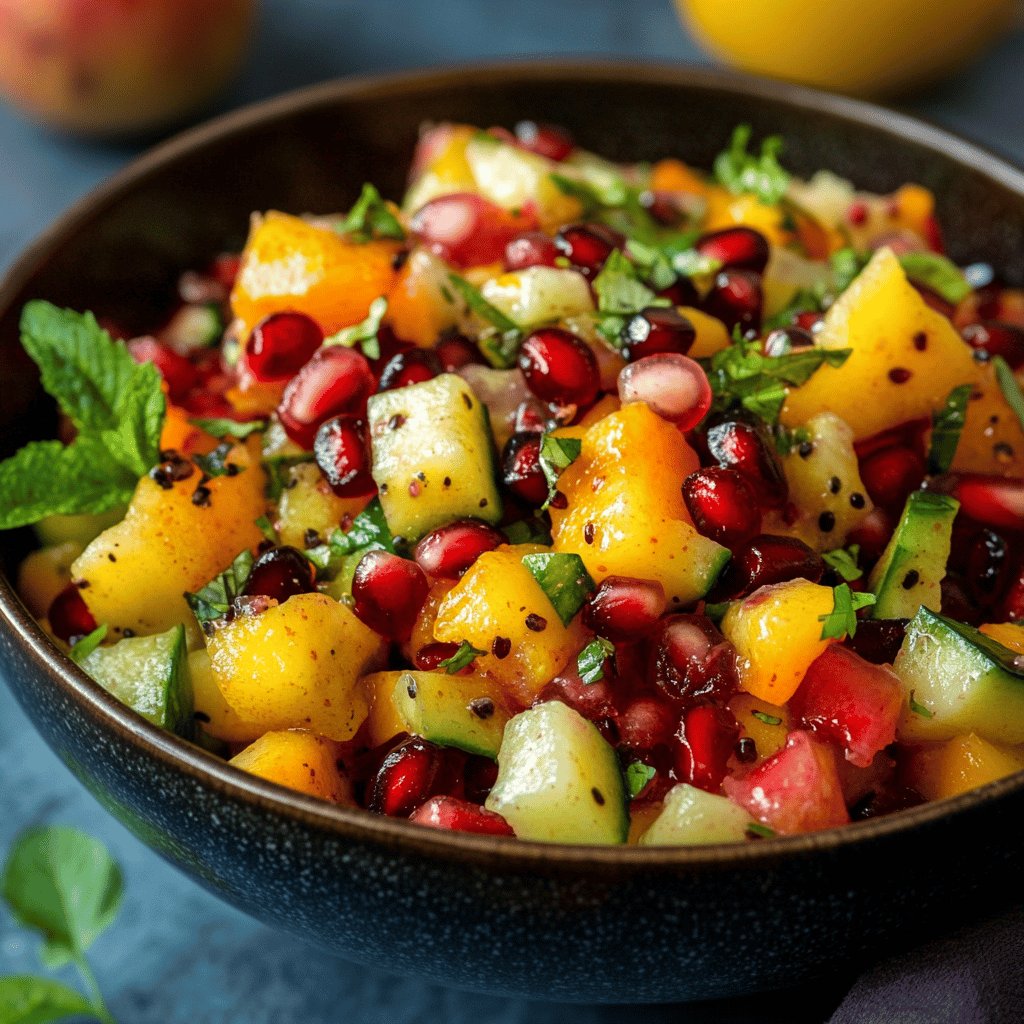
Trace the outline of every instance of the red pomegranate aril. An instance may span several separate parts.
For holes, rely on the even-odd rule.
[[[965,576],[971,594],[978,603],[987,606],[997,602],[1010,581],[1009,575],[1011,570],[1009,545],[1004,537],[990,529],[982,529],[968,547],[966,553]]]
[[[730,712],[714,705],[699,705],[690,709],[684,714],[682,726],[674,744],[675,774],[682,781],[709,792],[715,792],[719,790],[727,772],[728,762],[739,735],[738,724]]]
[[[941,582],[941,608],[943,614],[958,621],[977,626],[984,621],[985,616],[983,611],[969,595],[966,580],[960,574],[948,572]]]
[[[517,123],[514,128],[514,134],[517,142],[522,148],[557,162],[565,160],[575,148],[575,143],[571,134],[564,128],[554,125],[525,120]]]
[[[742,225],[712,232],[703,236],[696,241],[694,248],[703,256],[720,262],[722,269],[742,269],[762,274],[767,264],[770,253],[769,246],[764,236],[754,229]]]
[[[560,405],[588,405],[596,398],[600,384],[600,375],[595,355],[587,344],[567,330],[552,327],[533,331],[524,341],[520,350],[518,364],[530,390],[543,401]]]
[[[295,375],[312,357],[324,340],[323,332],[319,325],[307,315],[297,312],[279,312],[264,318],[253,329],[245,344],[245,365],[257,381],[266,382],[286,380]]]
[[[315,571],[311,562],[299,550],[289,546],[279,546],[266,551],[256,560],[241,593],[247,597],[263,596],[282,603],[292,596],[313,592],[315,588]]]
[[[823,323],[823,315],[817,311],[810,310],[798,313],[794,316],[792,321],[793,325],[797,327],[812,333],[812,334],[820,329]]]
[[[541,436],[534,432],[514,433],[505,445],[502,456],[502,479],[505,486],[513,495],[529,505],[541,506],[548,497],[548,484],[540,464],[540,454]]]
[[[464,795],[466,799],[474,803],[481,804],[485,801],[497,778],[498,767],[496,762],[488,757],[477,755],[468,755],[463,772]]]
[[[955,313],[955,306],[929,287],[911,279],[910,283],[920,295],[928,307],[952,320]]]
[[[536,400],[532,398],[523,402],[516,408],[514,420],[514,433],[532,433],[543,434],[547,428],[550,410]]]
[[[217,256],[209,267],[209,273],[221,286],[224,290],[225,294],[229,294],[233,288],[240,269],[242,260],[240,254],[230,253],[224,253]]]
[[[710,467],[696,471],[686,478],[682,485],[683,498],[694,524],[700,533],[729,548],[755,537],[760,531],[762,518],[756,494],[743,475],[735,470],[722,467]]]
[[[790,326],[775,329],[768,334],[763,343],[762,350],[765,355],[773,358],[789,354],[789,353],[814,346],[814,338],[810,331],[800,326]]]
[[[997,621],[1015,621],[1024,620],[1024,561],[1019,561],[1012,573],[1009,585],[1002,601],[998,615]]]
[[[342,497],[351,497],[369,493],[375,486],[370,472],[371,458],[368,432],[365,422],[356,416],[345,415],[335,417],[322,424],[316,434],[313,446],[314,455],[318,465],[335,494]]]
[[[619,742],[632,750],[641,751],[648,751],[669,741],[679,724],[679,713],[665,699],[652,696],[640,696],[629,702],[615,720],[619,735]]]
[[[402,642],[408,639],[416,619],[427,597],[429,584],[423,571],[415,562],[384,551],[372,551],[364,555],[355,569],[352,585],[353,609],[357,617],[372,629],[389,639]]]
[[[848,543],[859,545],[862,562],[874,563],[880,557],[888,543],[896,524],[894,515],[877,506],[847,535]]]
[[[375,777],[369,802],[369,809],[388,816],[407,817],[421,804],[432,795],[441,766],[442,750],[428,741],[415,737],[403,742],[386,756]]]
[[[417,211],[410,222],[411,231],[430,251],[458,267],[463,268],[498,262],[503,259],[506,245],[514,237],[532,225],[524,217],[515,217],[496,204],[475,193],[452,193],[432,199]]]
[[[395,354],[388,362],[380,375],[379,390],[383,391],[396,389],[433,379],[443,372],[442,363],[435,351],[419,348],[412,348]]]
[[[670,285],[656,293],[659,298],[666,299],[674,306],[682,306],[695,307],[699,305],[700,297],[695,285],[689,278],[682,276]]]
[[[663,307],[653,306],[646,308],[630,317],[623,328],[621,335],[623,357],[630,362],[655,354],[672,352],[686,355],[696,339],[696,332],[692,323],[673,306]]]
[[[424,536],[417,544],[414,551],[414,560],[433,579],[459,579],[477,559],[482,554],[507,542],[504,535],[493,527],[479,520],[467,519],[448,524]]]
[[[979,323],[969,324],[962,329],[961,334],[965,341],[974,351],[975,358],[981,361],[987,361],[995,356],[1002,356],[1013,370],[1024,366],[1024,328],[996,321],[984,321]]]
[[[465,366],[473,364],[480,365],[486,365],[486,361],[475,344],[463,335],[459,334],[449,334],[440,338],[435,346],[435,352],[445,372],[453,372]]]
[[[132,339],[127,344],[128,351],[134,361],[141,364],[150,363],[156,368],[167,385],[169,396],[172,402],[180,403],[199,382],[199,373],[191,361],[149,335]]]
[[[702,367],[696,361],[678,353],[667,352],[645,357],[630,363],[620,371],[618,378],[618,394],[622,403],[644,402],[660,417],[674,424],[682,431],[690,430],[702,420],[710,408],[713,396],[708,379]]]
[[[311,450],[318,429],[326,420],[341,414],[363,414],[368,396],[375,390],[376,382],[365,357],[354,350],[340,346],[329,346],[319,349],[288,384],[277,411],[283,427],[290,438],[306,450]]]
[[[1024,530],[1024,480],[977,474],[961,474],[936,481],[937,489],[948,490],[961,504],[960,513],[995,530],[1018,532]]]
[[[710,458],[721,467],[737,470],[754,488],[763,506],[771,508],[783,507],[788,497],[788,485],[775,447],[762,426],[749,423],[743,420],[725,420],[711,425],[706,431],[706,443]]]
[[[880,450],[862,460],[860,464],[861,478],[872,500],[877,504],[890,509],[901,508],[910,492],[919,488],[925,476],[926,468],[924,459],[913,449],[903,446],[895,446]]]
[[[892,664],[902,644],[908,619],[864,619],[858,621],[856,633],[843,641],[844,645],[868,662],[874,664]]]
[[[677,614],[663,620],[650,642],[648,672],[649,681],[677,702],[691,702],[697,699],[726,700],[738,688],[738,675],[735,649],[708,617],[702,615]]]
[[[584,623],[599,635],[616,642],[636,640],[650,633],[656,626],[666,607],[666,596],[661,582],[620,576],[609,576],[601,583],[584,608]]]
[[[719,272],[716,276],[712,287],[703,300],[702,307],[704,311],[722,321],[730,332],[738,326],[744,333],[751,331],[756,333],[760,328],[763,303],[763,297],[760,276],[752,271],[734,269]]]
[[[97,628],[97,623],[82,598],[78,587],[72,583],[63,589],[53,600],[46,615],[51,629],[58,638],[69,644],[76,638],[88,635]]]
[[[416,652],[413,660],[417,669],[421,671],[437,671],[441,663],[451,658],[457,653],[459,645],[454,643],[446,642],[433,642],[423,646]],[[457,674],[466,674],[471,668],[467,666]]]
[[[536,231],[524,233],[511,240],[506,246],[504,256],[504,269],[509,272],[521,270],[536,266],[555,267],[560,254],[552,237],[542,232]]]
[[[554,243],[559,254],[567,258],[571,264],[588,277],[596,276],[613,250],[622,246],[625,240],[619,233],[603,225],[594,223],[582,223],[562,227],[555,236]]]
[[[904,422],[873,435],[854,442],[854,449],[858,459],[862,462],[875,453],[893,447],[908,447],[923,458],[926,450],[925,439],[932,426],[930,417],[924,417]]]
[[[410,815],[410,820],[418,824],[440,829],[496,836],[514,836],[514,831],[502,816],[471,802],[453,797],[441,795],[430,798]]]
[[[716,600],[745,597],[765,585],[801,578],[818,583],[824,574],[825,564],[819,555],[798,538],[762,534],[733,550],[731,559],[713,591]]]

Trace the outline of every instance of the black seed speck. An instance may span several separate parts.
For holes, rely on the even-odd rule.
[[[426,476],[425,472],[420,471],[415,474],[418,480],[422,482],[426,482]]]
[[[511,642],[509,638],[499,636],[494,638],[491,648],[491,654],[500,660],[505,658],[509,655],[511,648]]]
[[[826,511],[821,513],[818,519],[818,525],[820,530],[825,533],[831,532],[835,528],[836,521],[834,513]]]
[[[407,684],[406,691],[410,699],[416,699],[418,692],[417,684],[415,679],[410,678]]]
[[[829,483],[829,491],[833,494],[838,494],[841,489],[842,485],[840,478],[836,476],[831,476]]]
[[[757,750],[755,741],[749,737],[743,737],[737,742],[735,750],[736,757],[739,762],[744,764],[753,763],[757,758]]]
[[[591,792],[593,799],[598,806],[604,806],[605,802],[605,798],[601,792],[597,787],[592,787]]]
[[[206,713],[200,710],[196,710],[193,714],[194,720],[204,723],[209,723],[211,720],[210,716]]]
[[[108,560],[113,563],[117,561],[116,557],[111,551],[107,556]]]
[[[493,700],[487,697],[479,697],[471,700],[468,705],[468,710],[481,720],[485,720],[489,718],[494,714],[495,708]]]
[[[527,628],[534,632],[541,632],[545,630],[547,626],[547,620],[541,616],[531,612],[525,619],[525,624]]]
[[[211,492],[209,488],[203,485],[199,485],[196,489],[191,498],[191,503],[195,506],[205,508],[210,506],[210,502]]]
[[[913,371],[902,367],[894,367],[888,371],[888,377],[891,382],[898,385],[903,384],[910,380]]]
[[[130,628],[125,627],[122,631],[122,636],[125,638],[131,638],[135,636],[135,631]]]
[[[865,507],[866,501],[864,495],[859,492],[852,492],[849,499],[851,507],[857,509],[861,509]]]
[[[916,350],[922,352],[926,350],[928,343],[927,333],[920,331],[913,336],[913,343]]]
[[[468,410],[472,410],[474,406],[471,398],[466,392],[462,392],[462,398],[465,405]]]
[[[322,543],[322,539],[318,531],[313,528],[307,528],[304,534],[304,547],[308,549],[316,547]]]
[[[802,441],[797,449],[800,457],[806,459],[813,453],[814,449],[813,443],[809,441]]]
[[[595,525],[591,522],[589,522],[585,525],[583,534],[585,542],[589,545],[593,544],[595,536]]]
[[[920,581],[920,575],[917,570],[911,569],[904,577],[902,581],[902,587],[907,590],[911,589]]]
[[[450,477],[446,476],[443,480],[443,487],[448,488],[452,485],[452,481]]]
[[[388,420],[387,427],[391,430],[396,430],[403,426],[406,421],[406,417],[401,414],[395,414]]]
[[[410,253],[408,249],[402,249],[396,252],[392,260],[392,269],[398,271],[402,269],[409,257]]]

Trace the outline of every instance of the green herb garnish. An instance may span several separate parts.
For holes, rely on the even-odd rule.
[[[358,240],[381,239],[391,239],[401,241],[405,239],[405,232],[400,222],[373,184],[365,183],[358,199],[344,219],[337,226],[337,230]]]
[[[565,626],[581,609],[587,597],[596,587],[581,558],[575,553],[537,553],[523,556],[522,561],[534,577]]]
[[[249,577],[254,561],[253,556],[248,550],[244,550],[237,556],[229,567],[215,577],[196,593],[186,593],[185,598],[200,625],[226,616],[235,598],[242,590]]]
[[[754,194],[762,203],[773,205],[779,202],[789,188],[790,176],[778,163],[778,156],[784,146],[781,136],[771,136],[762,141],[759,155],[755,156],[747,150],[752,131],[750,124],[740,124],[734,130],[728,148],[717,156],[713,165],[713,173],[716,180],[732,194]]]
[[[104,640],[108,631],[108,627],[105,623],[100,625],[88,634],[79,638],[72,646],[69,652],[71,659],[81,666],[84,661]]]
[[[841,639],[847,636],[851,637],[855,635],[857,624],[856,612],[861,609],[876,604],[876,595],[868,592],[853,592],[846,582],[834,587],[834,606],[831,613],[817,617],[823,624],[821,639]]]
[[[949,303],[955,305],[962,301],[973,290],[960,268],[946,257],[934,252],[910,252],[899,257],[899,261],[908,277],[929,288]]]
[[[645,308],[653,306],[670,306],[669,300],[661,298],[639,278],[637,269],[621,251],[613,250],[593,282],[593,289],[598,298],[597,330],[605,340],[616,347],[622,346],[621,333],[628,319]]]
[[[915,698],[915,691],[911,690],[909,696],[909,706],[912,713],[926,719],[932,719],[934,716],[934,712],[919,702]]]
[[[749,839],[765,839],[774,838],[777,834],[775,830],[763,824],[754,822],[747,825],[745,830]]]
[[[781,724],[782,720],[780,717],[772,715],[759,709],[755,709],[750,712],[753,716],[763,723],[770,726],[776,726]]]
[[[347,327],[324,339],[323,346],[339,345],[345,347],[354,347],[358,345],[366,359],[378,359],[381,353],[378,336],[384,316],[388,307],[387,299],[381,295],[371,303],[366,319],[357,324]]]
[[[615,648],[613,642],[598,636],[589,642],[579,653],[577,659],[577,669],[582,682],[587,685],[595,683],[604,678],[604,665],[606,660],[614,654]]]
[[[1024,395],[1011,367],[1002,356],[995,356],[991,361],[994,369],[998,384],[1007,403],[1024,429]]]
[[[539,462],[549,487],[549,493],[545,507],[552,499],[556,492],[558,479],[563,471],[579,457],[582,445],[580,439],[569,437],[559,437],[546,432],[542,438],[539,456]]]
[[[21,345],[40,368],[42,385],[76,427],[76,439],[67,446],[56,440],[32,442],[0,464],[0,530],[28,525],[54,514],[96,514],[129,502],[140,478],[158,461],[160,435],[165,415],[166,403],[159,374],[151,364],[136,364],[122,342],[114,342],[91,314],[62,310],[44,301],[27,303],[21,318]]]
[[[857,565],[859,554],[859,545],[853,544],[846,548],[839,548],[828,551],[822,553],[822,560],[847,582],[851,582],[861,578],[864,571]]]
[[[448,281],[458,292],[470,310],[494,329],[495,334],[482,336],[478,343],[483,353],[496,368],[506,369],[514,366],[524,332],[511,318],[487,300],[479,290],[467,280],[459,275],[452,273],[448,275]]]
[[[509,545],[528,544],[539,544],[550,547],[551,541],[550,530],[543,522],[537,519],[531,520],[520,520],[501,528]]]
[[[359,549],[382,549],[395,554],[399,538],[393,538],[387,523],[379,498],[374,498],[354,519],[349,531],[335,530],[329,539],[329,545],[336,555],[348,555]]]
[[[634,761],[628,765],[625,771],[625,777],[629,798],[636,799],[656,774],[656,769],[652,766],[639,761]]]
[[[966,418],[966,411],[973,389],[970,384],[963,384],[952,389],[943,407],[932,414],[932,431],[927,461],[929,474],[940,474],[948,471],[954,459]]]
[[[449,674],[455,674],[472,663],[477,657],[487,653],[474,647],[467,641],[463,640],[455,653],[450,657],[439,662],[438,667],[443,669]]]
[[[276,545],[280,543],[280,535],[267,515],[260,515],[254,522],[258,529],[259,528],[266,540]]]
[[[195,426],[214,437],[222,439],[228,437],[239,439],[244,439],[257,432],[264,432],[267,427],[267,421],[262,419],[240,422],[225,418],[195,418],[188,421]]]
[[[193,455],[192,460],[207,477],[234,476],[244,471],[244,467],[235,464],[227,460],[234,448],[233,442],[227,441],[222,443],[205,455]]]

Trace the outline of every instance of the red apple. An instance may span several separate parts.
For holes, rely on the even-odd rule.
[[[93,135],[115,136],[152,130],[182,118],[211,97],[237,69],[250,35],[255,0],[0,0],[0,92],[13,104],[47,125]]]

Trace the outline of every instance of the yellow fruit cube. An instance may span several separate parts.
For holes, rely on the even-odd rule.
[[[307,546],[306,539],[308,531],[313,531],[326,541],[346,516],[354,517],[367,505],[370,496],[342,497],[335,495],[317,465],[311,462],[290,467],[288,483],[281,493],[276,524],[282,543],[302,550]]]
[[[83,545],[77,540],[68,540],[30,553],[19,565],[17,591],[33,616],[40,618],[45,617],[53,601],[71,582],[71,566],[83,551]]]
[[[339,751],[337,745],[311,732],[302,730],[269,731],[230,760],[230,765],[290,789],[338,804],[353,805],[351,784],[338,768]]]
[[[1011,650],[1024,654],[1024,624],[1016,622],[1008,622],[999,624],[985,624],[980,627],[980,632],[984,633]]]
[[[758,758],[762,759],[775,753],[785,745],[787,735],[791,727],[788,709],[768,702],[742,690],[730,699],[728,707],[740,726],[742,736],[750,738],[754,741]]]
[[[204,648],[191,652],[188,656],[189,673],[192,681],[194,715],[203,731],[212,737],[231,743],[249,743],[259,738],[265,730],[258,726],[241,718],[225,700],[217,684],[208,651]]]
[[[709,358],[717,352],[726,348],[731,344],[731,338],[723,322],[696,308],[681,305],[678,310],[694,327],[696,334],[694,342],[687,354],[693,359]]]
[[[1024,749],[998,746],[972,733],[952,738],[942,743],[915,749],[904,764],[905,782],[929,801],[953,796],[1024,769]]]

